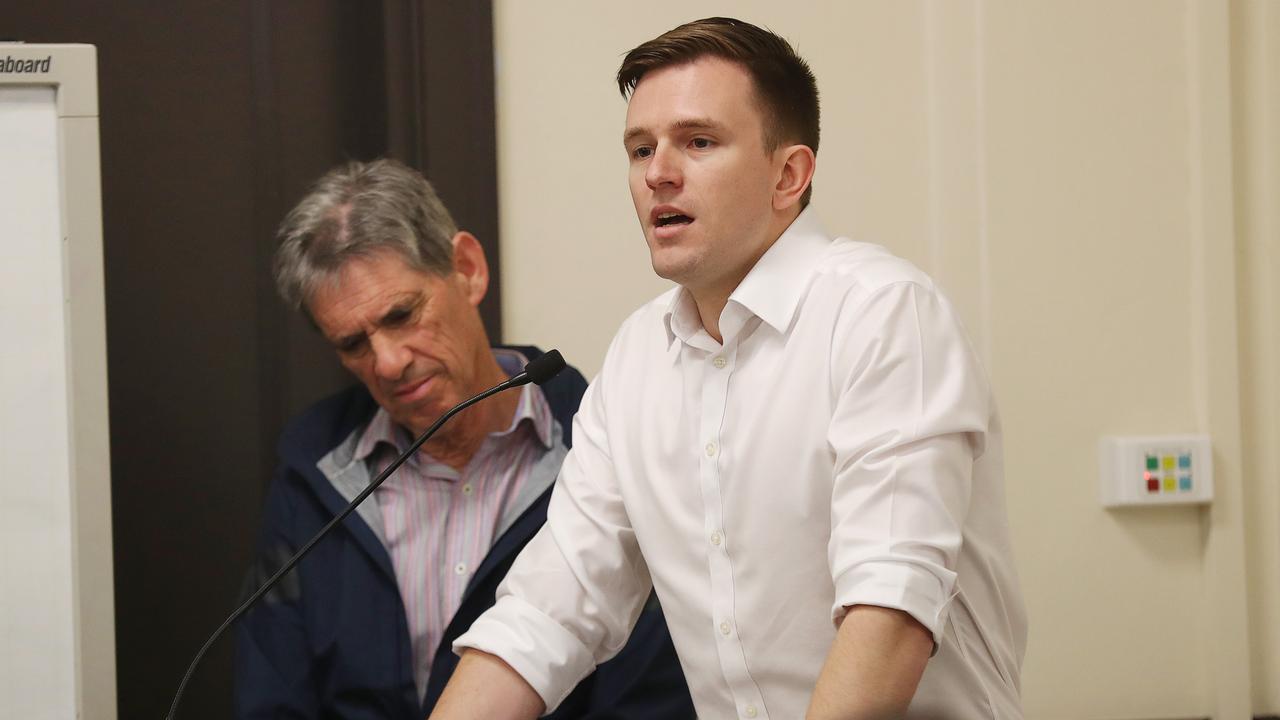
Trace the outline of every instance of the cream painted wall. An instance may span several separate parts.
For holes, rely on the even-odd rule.
[[[610,2],[495,2],[504,309],[507,339],[558,347],[589,375],[597,371],[612,331],[631,310],[666,287],[651,271],[627,191],[620,137],[626,108],[611,78],[625,50],[686,20],[727,12],[779,31],[812,63],[823,95],[823,133],[814,201],[830,229],[886,245],[929,270],[949,290],[989,365],[1005,419],[1010,513],[1033,630],[1023,675],[1028,718],[1239,718],[1280,711],[1280,607],[1277,466],[1277,254],[1277,28],[1275,3],[1215,0],[1092,2],[895,1],[810,3],[650,1],[643,9]],[[1219,496],[1211,507],[1108,512],[1097,505],[1096,444],[1099,435],[1206,431],[1214,436]],[[1232,40],[1245,24],[1254,41],[1246,52]]]
[[[1252,661],[1255,708],[1274,713],[1280,708],[1280,443],[1280,289],[1280,165],[1280,4],[1269,0],[1252,0],[1232,4],[1236,212],[1239,239],[1237,255],[1240,267],[1239,302],[1242,334],[1240,372],[1243,379],[1242,409],[1248,528],[1249,620],[1254,639]]]

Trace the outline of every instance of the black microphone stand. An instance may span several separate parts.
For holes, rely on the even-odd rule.
[[[336,516],[330,521],[225,620],[199,650],[186,672],[179,685],[166,720],[174,720],[181,697],[198,664],[220,635],[264,595],[310,551],[312,547],[344,519],[414,453],[418,450],[421,445],[448,420],[461,411],[480,401],[500,392],[532,382],[541,385],[566,366],[560,353],[554,349],[526,364],[524,371],[493,387],[456,405],[445,413],[411,444],[409,448],[382,472]]]

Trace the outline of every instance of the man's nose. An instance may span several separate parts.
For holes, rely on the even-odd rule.
[[[679,186],[682,182],[681,155],[668,145],[660,144],[655,149],[646,170],[646,183],[650,189],[656,189],[663,185],[672,185]]]
[[[369,340],[374,359],[374,371],[379,379],[390,381],[396,381],[403,378],[406,370],[412,361],[412,354],[408,347],[397,339],[383,332],[377,332],[372,335]]]

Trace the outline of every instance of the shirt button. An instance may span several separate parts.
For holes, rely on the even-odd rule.
[[[754,718],[757,716],[758,712],[757,708],[752,704],[747,704],[744,709],[744,715],[748,718]]]
[[[467,565],[463,562],[460,562],[455,565],[454,570],[457,575],[462,575],[466,573],[467,569]]]
[[[470,483],[466,483],[461,487],[463,495],[471,495],[473,491],[473,487]]]
[[[730,633],[730,625],[726,622],[720,622],[719,629],[722,635],[728,636]]]
[[[722,541],[722,535],[718,530],[711,535],[710,539],[711,543],[715,546],[719,546]]]
[[[705,449],[707,456],[714,456],[717,450],[717,447],[715,443],[708,443]]]
[[[725,358],[720,356],[714,358],[713,363],[714,367],[718,369],[722,369],[726,366],[727,362]]]

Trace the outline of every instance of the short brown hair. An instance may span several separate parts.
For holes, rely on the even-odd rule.
[[[808,65],[783,38],[767,30],[733,18],[713,17],[684,24],[638,46],[627,53],[617,74],[618,89],[626,100],[646,73],[657,69],[689,63],[706,56],[716,57],[741,65],[752,79],[764,119],[764,145],[767,152],[773,152],[786,141],[806,145],[817,154],[819,139],[819,97],[815,78]],[[808,206],[812,191],[811,185],[802,196],[801,207]]]

